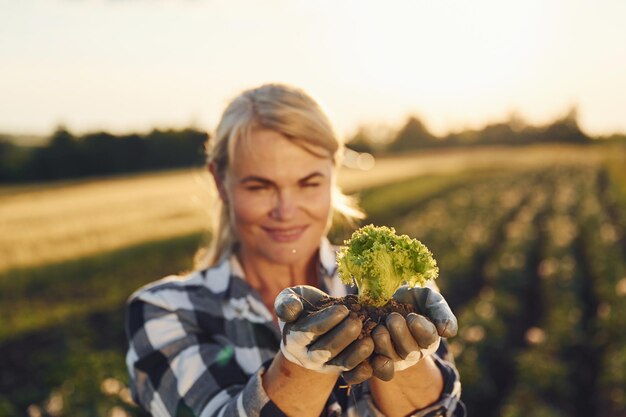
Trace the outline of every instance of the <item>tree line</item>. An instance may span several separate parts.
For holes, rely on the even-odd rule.
[[[589,143],[592,138],[582,131],[578,124],[576,108],[572,108],[564,117],[559,118],[544,126],[534,126],[526,124],[519,116],[513,115],[508,121],[489,124],[480,129],[468,129],[458,132],[451,132],[444,136],[437,136],[429,131],[425,123],[416,116],[411,116],[401,128],[394,132],[387,138],[382,138],[377,134],[366,127],[361,127],[349,142],[350,147],[356,151],[376,154],[387,153],[400,153],[419,149],[457,147],[467,147],[489,145],[521,145],[537,143],[552,143],[556,142],[579,143]]]
[[[205,162],[204,145],[208,139],[208,134],[197,129],[167,130],[154,130],[144,135],[136,134],[118,135],[102,132],[75,135],[65,128],[60,126],[42,146],[21,146],[6,135],[0,135],[0,183],[33,182],[139,172],[197,166],[201,166]],[[376,155],[400,153],[415,150],[454,147],[469,147],[487,145],[517,145],[560,142],[584,144],[592,142],[592,138],[582,131],[578,124],[576,108],[572,108],[566,115],[544,126],[527,125],[519,116],[512,116],[508,121],[489,124],[480,129],[467,129],[442,136],[437,136],[430,132],[425,123],[416,116],[409,117],[404,125],[397,129],[391,129],[386,136],[362,126],[348,141],[348,147],[359,152],[368,152]],[[618,134],[611,138],[626,141],[626,135]]]
[[[194,129],[172,130],[154,130],[146,135],[132,134],[118,136],[104,132],[91,133],[76,137],[66,129],[61,127],[56,130],[44,146],[34,147],[19,146],[8,139],[0,137],[0,181],[5,183],[16,182],[44,181],[138,172],[196,166],[201,166],[205,160],[203,148],[209,136],[204,132]]]

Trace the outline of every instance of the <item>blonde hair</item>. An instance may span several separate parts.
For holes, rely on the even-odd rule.
[[[336,135],[329,121],[317,103],[302,90],[282,84],[267,84],[256,88],[244,91],[227,106],[217,127],[214,137],[207,141],[207,162],[213,166],[214,174],[225,180],[236,144],[249,136],[253,129],[272,129],[317,156],[331,158],[336,167],[340,166],[343,152],[343,144]],[[208,248],[200,252],[196,259],[196,268],[201,269],[213,265],[229,252],[237,240],[232,228],[229,208],[219,199],[218,208],[213,215],[211,243]],[[338,186],[333,183],[331,200],[333,219],[342,218],[350,223],[366,217],[354,200],[342,193]]]

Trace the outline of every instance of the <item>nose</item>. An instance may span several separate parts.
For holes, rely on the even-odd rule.
[[[284,191],[280,190],[276,195],[276,199],[273,207],[270,213],[271,217],[276,220],[283,221],[292,219],[295,215],[297,211],[298,204],[297,197],[292,193],[288,191]]]

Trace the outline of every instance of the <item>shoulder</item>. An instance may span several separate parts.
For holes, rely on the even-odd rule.
[[[222,298],[229,285],[230,277],[230,266],[228,261],[224,260],[213,267],[180,275],[170,275],[141,287],[130,296],[128,303],[141,302],[172,311],[180,309],[193,310],[197,300],[216,299]]]

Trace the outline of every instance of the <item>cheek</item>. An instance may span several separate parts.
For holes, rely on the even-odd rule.
[[[244,196],[236,192],[231,195],[232,206],[231,211],[231,217],[236,225],[234,226],[249,224],[257,222],[265,216],[266,216],[270,206],[270,204],[267,198],[251,198],[248,196]]]
[[[329,191],[325,191],[317,195],[313,198],[307,199],[306,207],[312,217],[325,222],[330,214],[331,210],[331,194]]]

